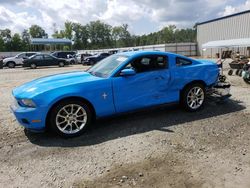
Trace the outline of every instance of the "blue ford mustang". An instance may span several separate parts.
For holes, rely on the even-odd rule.
[[[14,101],[11,107],[19,123],[29,130],[40,131],[48,127],[60,135],[66,137],[73,137],[81,134],[90,126],[93,119],[144,108],[167,103],[178,102],[182,103],[183,107],[190,111],[195,111],[200,109],[203,105],[206,98],[205,90],[213,86],[217,81],[219,73],[218,67],[215,63],[204,60],[196,60],[172,53],[138,51],[136,52],[128,52],[116,54],[104,59],[85,72],[73,72],[54,75],[37,79],[18,87],[13,90]]]

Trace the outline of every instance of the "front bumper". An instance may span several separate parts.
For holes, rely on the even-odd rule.
[[[45,130],[46,122],[46,108],[32,108],[22,107],[17,104],[12,104],[10,107],[20,125],[28,129],[36,131],[40,131],[38,132]]]

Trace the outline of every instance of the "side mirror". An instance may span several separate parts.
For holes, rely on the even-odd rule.
[[[135,70],[131,69],[123,69],[120,73],[120,75],[125,77],[128,76],[132,76],[136,74]]]

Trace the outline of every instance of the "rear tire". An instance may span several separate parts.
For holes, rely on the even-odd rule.
[[[250,79],[244,78],[242,79],[246,82],[244,83],[250,84]]]
[[[206,97],[205,89],[203,85],[199,83],[195,83],[191,85],[189,85],[186,87],[184,89],[181,96],[181,103],[184,108],[188,111],[193,112],[200,110],[204,105]]]
[[[37,67],[38,66],[34,63],[33,62],[30,66],[31,69],[36,69]]]
[[[85,103],[79,100],[75,99],[69,99],[71,100],[66,100],[61,102],[52,109],[50,113],[49,118],[50,127],[54,132],[60,136],[67,138],[69,138],[79,136],[85,132],[90,125],[92,121],[92,113],[90,107]]]
[[[9,62],[8,64],[8,68],[15,68],[16,64],[13,62]]]
[[[228,75],[232,76],[231,75],[233,74],[233,70],[231,68],[228,72]]]
[[[65,66],[64,62],[59,62],[59,67],[64,67]]]

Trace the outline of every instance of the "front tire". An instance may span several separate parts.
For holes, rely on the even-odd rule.
[[[181,100],[181,102],[185,110],[192,112],[200,110],[204,105],[205,100],[206,98],[205,89],[203,85],[199,83],[195,83],[195,84],[190,85],[185,88],[182,93]]]
[[[91,123],[92,119],[92,114],[90,109],[88,105],[85,103],[79,100],[66,100],[61,102],[52,109],[50,115],[49,120],[50,126],[54,132],[58,134],[58,135],[66,138],[75,137],[80,135],[84,133]]]
[[[13,62],[9,62],[8,64],[8,68],[15,68],[15,63]]]

